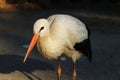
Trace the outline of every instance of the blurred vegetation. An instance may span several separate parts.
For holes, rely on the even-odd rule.
[[[100,5],[98,4],[103,5],[107,5],[105,4],[110,5],[115,5],[120,6],[120,0],[0,0],[0,5],[3,4],[3,1],[7,3],[5,4],[10,4],[18,7],[29,8],[50,8],[54,7],[59,8],[74,7],[78,7],[77,8],[82,6],[85,5],[89,5],[87,6],[92,5]]]
[[[104,2],[109,3],[114,3],[112,4],[119,3],[120,1],[120,0],[5,0],[6,2],[11,3],[22,3],[26,2],[35,3],[39,3],[39,4],[43,2],[49,2],[54,3],[58,3],[58,4],[62,2],[66,2],[73,3],[73,4],[76,3],[82,2],[86,2],[99,3],[97,2],[102,3]],[[65,3],[65,4],[66,4],[67,3]]]

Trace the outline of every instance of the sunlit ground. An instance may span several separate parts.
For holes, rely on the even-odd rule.
[[[87,10],[82,10],[76,9],[78,10],[66,9],[61,9],[59,10],[22,10],[4,11],[0,11],[0,62],[2,63],[0,66],[0,79],[3,80],[9,80],[7,79],[16,80],[56,80],[56,64],[57,66],[56,60],[50,61],[42,57],[38,52],[36,48],[34,48],[34,49],[30,56],[28,60],[24,65],[22,62],[26,51],[26,47],[22,47],[25,45],[28,45],[32,36],[32,30],[33,24],[37,19],[45,17],[46,18],[52,14],[60,13],[65,14],[69,14],[74,16],[78,18],[86,24],[90,30],[91,34],[92,35],[90,35],[92,48],[93,58],[92,62],[88,62],[87,58],[83,58],[78,61],[77,68],[77,80],[119,80],[120,70],[120,58],[119,60],[120,52],[120,47],[119,49],[120,43],[120,17],[118,14],[111,11],[104,11],[94,10],[90,11],[86,9]],[[67,61],[62,61],[62,65],[63,71],[62,80],[73,80],[71,79],[72,69],[72,61],[68,59],[65,60]]]

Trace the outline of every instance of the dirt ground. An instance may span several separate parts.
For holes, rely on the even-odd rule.
[[[77,80],[120,80],[120,17],[117,13],[111,12],[94,11],[76,10],[67,10],[63,9],[65,10],[35,10],[37,11],[31,10],[24,10],[4,11],[0,11],[0,64],[0,80],[57,80],[56,73],[56,68],[57,64],[56,60],[54,60],[50,61],[42,57],[39,53],[35,47],[26,63],[23,63],[23,59],[25,55],[26,51],[26,47],[29,43],[31,39],[32,35],[32,29],[34,22],[35,21],[40,18],[46,18],[52,14],[67,14],[72,15],[78,18],[86,24],[90,30],[91,34],[90,36],[92,48],[92,62],[90,62],[85,58],[84,57],[79,60],[77,66]],[[70,59],[66,59],[66,61],[62,61],[63,74],[62,75],[62,80],[72,80],[72,77],[71,77],[73,65],[71,60]]]

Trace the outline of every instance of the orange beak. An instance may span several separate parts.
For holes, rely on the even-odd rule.
[[[34,34],[31,41],[27,51],[25,56],[23,62],[25,62],[31,51],[37,42],[40,37],[40,36],[34,33]]]

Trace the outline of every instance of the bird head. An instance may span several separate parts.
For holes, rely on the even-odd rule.
[[[49,34],[49,22],[45,19],[40,19],[36,21],[33,28],[33,32],[34,34],[31,41],[27,51],[23,62],[25,62],[31,51],[37,42],[40,38],[41,37],[43,37]]]

